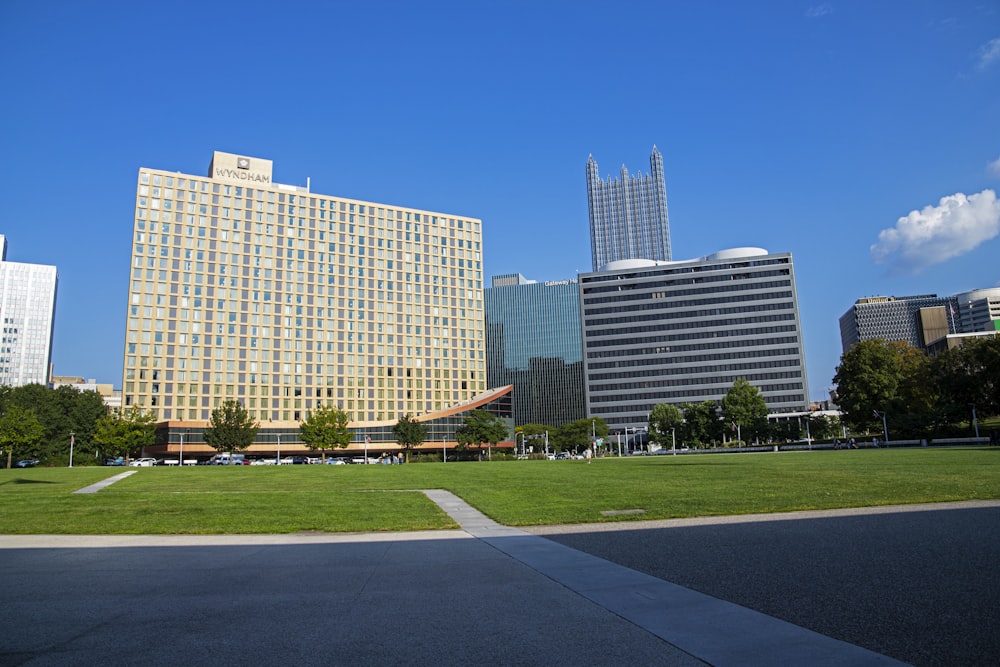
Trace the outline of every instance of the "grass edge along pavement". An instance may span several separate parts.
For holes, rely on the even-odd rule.
[[[487,463],[414,464],[403,466],[325,466],[148,468],[93,495],[73,495],[73,491],[122,471],[114,468],[41,468],[0,471],[0,534],[241,534],[316,532],[368,532],[456,528],[454,522],[422,493],[385,493],[436,488],[447,489],[502,525],[523,526],[749,514],[954,501],[1000,499],[1000,450],[983,448],[937,450],[915,449],[728,455],[687,455],[595,460],[591,466],[582,461],[518,461]]]

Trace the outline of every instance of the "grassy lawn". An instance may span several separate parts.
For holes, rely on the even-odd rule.
[[[325,466],[146,468],[94,495],[72,495],[72,491],[123,471],[119,468],[99,468],[0,470],[0,533],[125,534],[182,533],[284,533],[304,531],[341,532],[415,530],[456,527],[451,520],[422,494],[399,492],[435,488],[448,489],[487,515],[508,526],[683,517],[1000,498],[1000,449],[907,449],[764,454],[667,456],[585,461],[531,461],[373,466]],[[606,516],[601,512],[644,509],[643,515]]]

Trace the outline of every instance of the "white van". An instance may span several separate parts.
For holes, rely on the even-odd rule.
[[[209,465],[243,465],[245,461],[245,455],[240,453],[233,454],[225,453],[214,455],[209,461]]]

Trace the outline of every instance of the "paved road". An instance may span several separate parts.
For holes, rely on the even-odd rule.
[[[744,518],[706,519],[665,522],[643,522],[644,528],[622,523],[584,528],[568,526],[531,529],[561,543],[667,581],[742,605],[915,665],[1000,665],[1000,502],[985,502],[807,513]]]
[[[461,531],[371,535],[46,537],[0,535],[0,665],[243,665],[247,664],[456,665],[774,665],[889,665],[897,659],[920,665],[995,664],[998,647],[998,577],[993,576],[1000,551],[1000,503],[916,512],[796,515],[749,522],[669,522],[544,529],[545,538],[498,526],[448,494],[428,493],[464,526]]]

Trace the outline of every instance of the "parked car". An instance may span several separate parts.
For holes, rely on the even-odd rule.
[[[325,461],[327,465],[344,465],[350,463],[346,459],[340,458],[329,458]]]
[[[217,454],[209,459],[209,463],[213,465],[243,465],[247,463],[244,454],[237,453],[231,455],[227,453]]]
[[[34,467],[39,465],[40,461],[35,459],[26,459],[18,461],[14,466],[20,468],[25,468]]]
[[[125,466],[125,461],[123,457],[118,457],[116,458],[109,458],[105,460],[105,466]]]
[[[251,461],[249,465],[254,466],[271,465],[275,465],[276,463],[275,459],[267,458],[263,458],[257,459]]]
[[[136,459],[129,463],[129,466],[134,467],[152,467],[157,465],[157,461],[155,458],[145,457]]]

